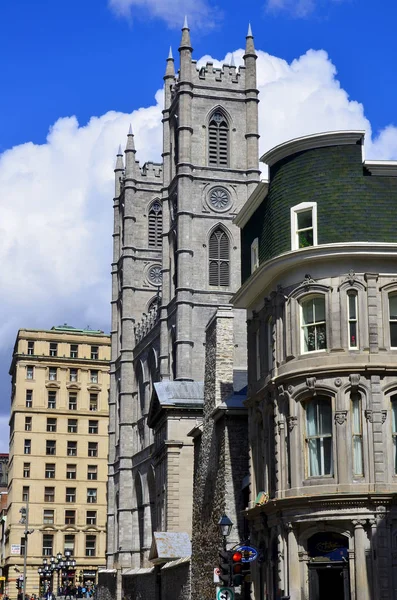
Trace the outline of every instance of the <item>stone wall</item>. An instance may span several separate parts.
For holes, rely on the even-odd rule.
[[[98,582],[96,594],[97,596],[97,600],[113,600],[116,598],[116,594],[117,580],[116,573],[112,574],[106,573],[100,573],[98,577]]]
[[[248,441],[246,415],[245,409],[234,412],[227,410],[227,402],[233,392],[233,313],[230,307],[221,307],[207,326],[206,345],[206,370],[203,432],[201,438],[196,438],[193,522],[192,551],[192,600],[212,600],[215,596],[215,585],[213,581],[213,569],[218,565],[219,559],[218,555],[222,542],[217,523],[225,512],[235,525],[228,540],[230,546],[242,540],[243,530],[241,513],[243,509],[242,482],[248,471]]]
[[[190,600],[190,588],[191,584],[190,575],[190,562],[185,562],[174,566],[166,566],[161,569],[161,600]]]
[[[157,596],[156,591],[156,573],[154,570],[152,573],[144,574],[137,576],[123,576],[123,600],[156,600]]]

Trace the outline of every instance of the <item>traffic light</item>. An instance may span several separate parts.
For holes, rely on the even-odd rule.
[[[20,585],[19,584],[19,580],[17,579],[15,583],[17,589],[19,590]]]
[[[232,561],[232,586],[240,586],[243,581],[243,564],[242,560],[243,556],[241,551],[237,550],[232,552],[232,557],[231,555]]]
[[[231,551],[223,550],[219,550],[219,579],[228,587],[231,583]]]

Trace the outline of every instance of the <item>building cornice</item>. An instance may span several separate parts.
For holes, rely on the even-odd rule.
[[[373,160],[369,161],[365,161],[364,166],[371,174],[375,176],[397,176],[397,161],[390,161]]]
[[[267,195],[269,182],[266,180],[262,180],[257,186],[254,191],[233,220],[233,224],[237,225],[238,227],[243,228],[247,223]]]
[[[266,152],[259,160],[265,163],[269,166],[273,165],[284,158],[302,151],[324,147],[344,145],[352,145],[358,143],[363,143],[365,132],[360,130],[344,130],[340,131],[335,131],[318,133],[293,139],[278,145]]]
[[[350,259],[355,256],[371,258],[383,258],[387,257],[397,259],[397,243],[353,242],[349,243],[326,244],[310,247],[284,253],[261,264],[251,275],[232,298],[231,302],[235,308],[250,308],[263,293],[265,287],[269,287],[274,281],[274,288],[279,282],[280,276],[285,272],[301,266],[307,263],[309,269],[309,264],[314,262],[348,257]]]

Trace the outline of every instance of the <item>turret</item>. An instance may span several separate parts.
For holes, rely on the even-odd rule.
[[[125,150],[125,173],[126,177],[134,177],[136,173],[136,158],[135,160],[136,151],[134,141],[134,137],[131,124],[127,136],[127,142]]]
[[[121,145],[119,145],[114,172],[115,172],[115,197],[118,197],[120,194],[120,180],[123,175],[124,171],[124,167],[123,154],[121,149]]]
[[[187,17],[185,16],[184,24],[182,30],[182,35],[181,44],[179,49],[180,57],[180,81],[191,81],[191,67],[192,53],[193,49],[191,45],[190,34],[190,30],[188,26]]]
[[[246,128],[247,168],[249,179],[252,179],[252,185],[248,187],[251,194],[256,185],[259,173],[259,155],[258,142],[259,138],[258,123],[258,106],[259,100],[258,96],[257,83],[256,64],[257,56],[255,51],[254,42],[251,26],[249,23],[248,32],[246,38],[246,45],[244,57],[245,71],[246,109]]]
[[[248,27],[248,32],[246,38],[246,42],[245,53],[243,57],[246,70],[246,89],[256,89],[257,85],[256,76],[256,63],[257,57],[254,45],[254,40],[250,23]]]

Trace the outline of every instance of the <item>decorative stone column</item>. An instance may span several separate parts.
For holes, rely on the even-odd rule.
[[[365,520],[353,520],[354,530],[355,563],[355,570],[356,596],[357,600],[369,600],[369,593],[368,578],[366,564],[366,555],[365,551],[366,545],[366,535],[364,530]]]
[[[288,533],[288,588],[290,600],[300,600],[300,568],[298,552],[298,543],[296,534],[293,523],[289,523],[285,526]]]

